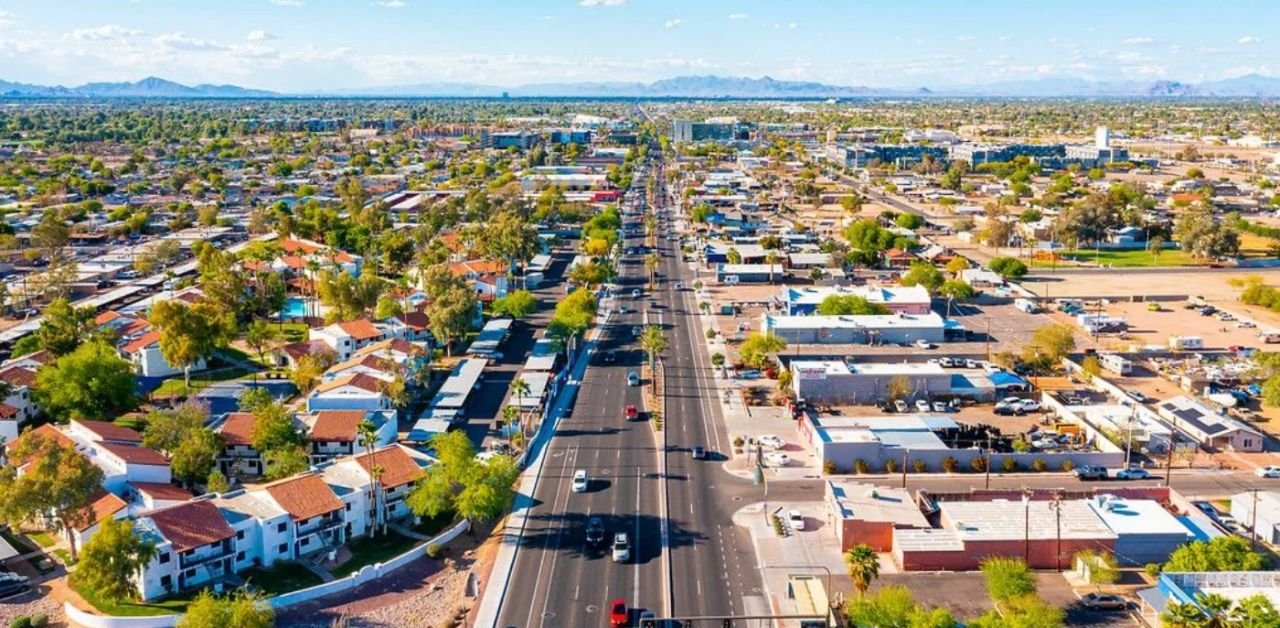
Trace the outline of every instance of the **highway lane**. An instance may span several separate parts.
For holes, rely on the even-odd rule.
[[[562,418],[547,449],[548,460],[534,494],[538,503],[533,507],[517,554],[510,585],[499,613],[499,626],[538,627],[567,627],[607,625],[610,600],[622,597],[631,607],[650,608],[661,614],[665,606],[660,513],[660,457],[653,433],[646,420],[626,421],[623,415],[626,404],[641,405],[640,388],[627,386],[627,372],[639,369],[643,359],[630,330],[642,322],[637,306],[644,301],[630,298],[630,290],[643,284],[643,266],[639,256],[625,256],[620,265],[619,298],[602,300],[601,308],[617,308],[619,301],[628,303],[630,313],[614,314],[604,330],[591,366],[586,370],[571,417]],[[608,547],[586,548],[584,527],[592,515],[604,518],[609,541],[618,530],[628,532],[632,546],[632,558],[624,563],[613,562]],[[577,469],[585,469],[592,480],[586,493],[572,493],[572,476]],[[613,350],[618,358],[615,364],[603,364],[602,355]],[[623,241],[624,247],[639,245],[640,241]]]

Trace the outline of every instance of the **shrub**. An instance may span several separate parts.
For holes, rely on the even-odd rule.
[[[47,614],[38,614],[31,617],[31,624],[32,628],[47,628],[49,621]]]
[[[898,464],[895,459],[889,459],[885,461],[885,472],[889,474],[893,474],[898,472]]]
[[[775,514],[771,514],[770,517],[771,523],[776,535],[781,537],[785,535],[785,531],[782,519]]]
[[[823,470],[824,474],[829,475],[833,475],[839,472],[835,461],[828,460],[823,463]]]
[[[927,465],[925,461],[918,459],[912,462],[915,473],[923,473],[927,471]]]
[[[1061,466],[1063,472],[1071,472],[1075,468],[1075,464],[1072,460],[1068,459],[1063,462]]]
[[[9,624],[9,628],[32,628],[32,621],[30,617],[26,615],[19,615],[12,620]]]
[[[444,548],[439,544],[432,543],[427,546],[426,551],[427,556],[432,559],[438,559],[444,554]]]
[[[1005,457],[1002,462],[1002,467],[1003,471],[1008,472],[1013,472],[1019,470],[1019,465],[1017,461],[1012,457]]]
[[[740,449],[745,445],[745,440],[742,436],[734,437],[733,445],[735,448]]]
[[[980,569],[986,582],[988,593],[992,600],[999,602],[1026,595],[1032,595],[1036,593],[1036,586],[1035,581],[1026,563],[1019,559],[1004,557],[993,557],[981,562]]]
[[[859,459],[854,460],[854,469],[857,474],[865,474],[869,473],[870,469],[869,464],[865,460]]]
[[[1036,472],[1043,472],[1047,470],[1047,463],[1043,459],[1039,458],[1035,458],[1032,463],[1032,469]]]
[[[986,456],[978,456],[971,459],[970,466],[974,472],[982,473],[987,470],[987,460]],[[943,460],[944,469],[952,473],[957,464],[954,458],[949,457]]]
[[[714,329],[708,329],[706,332],[706,338],[709,340],[714,340],[717,336],[718,332]]]
[[[1163,569],[1159,563],[1148,563],[1144,566],[1144,570],[1147,575],[1153,579],[1157,578]]]

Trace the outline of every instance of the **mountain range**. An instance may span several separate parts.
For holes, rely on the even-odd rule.
[[[777,80],[767,76],[760,78],[708,76],[684,76],[650,82],[600,82],[536,83],[510,87],[470,83],[432,83],[334,90],[321,92],[286,93],[224,85],[204,84],[189,86],[152,76],[137,82],[95,82],[76,87],[48,86],[0,81],[0,98],[270,98],[293,97],[593,97],[813,99],[818,98],[917,97],[1004,97],[1029,98],[1080,97],[1137,98],[1182,97],[1280,97],[1280,78],[1254,74],[1224,80],[1196,83],[1163,80],[1151,82],[1129,81],[1093,81],[1080,78],[1062,77],[955,86],[903,88],[880,88],[834,85],[815,82]]]

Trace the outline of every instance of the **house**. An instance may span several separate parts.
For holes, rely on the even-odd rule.
[[[156,555],[141,571],[136,580],[142,600],[152,600],[166,595],[196,588],[234,574],[239,538],[215,503],[208,500],[195,500],[149,512],[135,521],[135,532],[154,543],[156,548]]]
[[[415,342],[425,342],[431,339],[429,328],[429,318],[423,311],[411,310],[378,322],[389,338],[400,339]]]
[[[385,381],[364,373],[354,373],[318,385],[307,398],[307,412],[323,410],[388,410],[392,408],[391,400],[384,394]]]
[[[278,272],[290,272],[298,273],[307,272],[308,267],[331,268],[335,266],[351,276],[357,276],[361,273],[362,257],[309,240],[296,238],[288,238],[277,243],[285,254],[272,263],[272,269]]]
[[[333,366],[323,375],[323,381],[331,381],[359,373],[369,375],[385,382],[394,380],[398,371],[398,366],[393,360],[371,352],[367,352],[353,357],[346,361]]]
[[[895,248],[892,248],[884,252],[884,261],[885,267],[892,269],[907,269],[919,258],[914,254],[909,251]]]
[[[1124,226],[1124,227],[1108,229],[1107,234],[1107,241],[1115,245],[1123,247],[1141,247],[1146,241],[1146,233],[1143,229],[1132,226]]]
[[[104,441],[86,443],[81,441],[85,455],[104,472],[103,484],[106,489],[116,493],[124,492],[126,483],[137,481],[169,484],[172,479],[169,461],[163,454],[155,450],[135,444]]]
[[[273,358],[277,365],[295,368],[304,357],[322,357],[330,361],[336,360],[337,356],[331,345],[323,340],[313,339],[299,342],[291,343],[282,346],[274,353]]]
[[[0,380],[10,385],[10,393],[0,404],[0,437],[5,442],[10,442],[17,438],[28,422],[40,414],[32,394],[37,374],[36,369],[24,364],[11,364],[0,369]]]
[[[264,488],[265,496],[289,516],[288,521],[277,524],[277,530],[286,534],[287,541],[280,544],[289,543],[291,560],[319,551],[338,547],[345,543],[349,535],[346,530],[348,508],[321,476],[313,471],[268,484]]]
[[[169,377],[183,373],[183,369],[170,365],[165,359],[160,349],[161,332],[152,329],[125,343],[120,349],[123,356],[133,364],[141,376],[159,378]],[[191,367],[191,371],[198,371],[207,368],[204,359],[200,357]]]
[[[220,470],[229,478],[246,476],[255,477],[265,473],[265,465],[260,453],[252,447],[252,432],[256,420],[253,414],[248,412],[235,412],[224,415],[212,428],[223,438],[224,450],[218,461]]]
[[[1160,403],[1157,407],[1157,413],[1177,429],[1190,436],[1204,447],[1212,449],[1248,452],[1259,452],[1264,450],[1265,436],[1255,428],[1238,420],[1226,416],[1187,396],[1178,396]]]
[[[312,341],[318,340],[326,344],[336,353],[339,360],[347,360],[357,350],[387,338],[387,333],[367,318],[353,321],[334,323],[320,329],[312,329],[310,333]]]
[[[961,271],[960,278],[971,286],[976,289],[991,288],[1004,286],[1005,282],[1004,278],[990,269],[982,268],[969,268]]]
[[[482,301],[492,300],[506,296],[509,290],[508,278],[512,270],[509,264],[495,260],[469,260],[449,264],[448,268],[454,275],[466,280],[471,284]]]
[[[89,541],[99,528],[101,523],[109,518],[124,519],[129,515],[128,503],[120,497],[110,492],[103,490],[94,499],[82,520],[73,524],[72,533],[76,547],[83,548],[85,543]]]
[[[330,485],[346,489],[343,493],[345,501],[347,495],[358,495],[358,506],[351,509],[360,516],[353,518],[353,535],[363,534],[369,522],[392,521],[405,518],[411,514],[405,500],[415,483],[424,473],[424,468],[431,463],[425,455],[406,447],[394,443],[374,451],[371,455],[363,453],[340,459],[322,469],[325,479]],[[369,504],[369,491],[373,481],[373,469],[378,469],[378,502],[382,509],[376,512]]]
[[[393,338],[367,346],[355,352],[352,359],[373,355],[389,361],[395,365],[403,374],[406,379],[412,379],[423,368],[428,366],[430,362],[429,357],[431,353],[429,346],[421,345],[397,338]]]
[[[877,552],[892,552],[894,530],[900,528],[926,529],[932,527],[907,490],[841,480],[829,480],[825,483],[824,499],[836,523],[836,533],[839,538],[842,552],[847,551],[857,544],[866,544]]]
[[[193,496],[192,492],[172,484],[166,484],[135,481],[128,483],[126,493],[132,492],[135,497],[133,501],[141,511],[149,511],[176,505],[191,500]]]
[[[142,435],[133,429],[108,422],[77,419],[71,419],[65,430],[67,435],[79,440],[98,442],[108,442],[138,445],[142,444]]]
[[[361,441],[360,426],[366,421],[372,422],[376,429],[373,447],[381,447],[394,442],[397,435],[396,412],[390,411],[337,410],[322,410],[302,419],[303,424],[308,425],[309,457],[313,464],[319,464],[340,456],[347,456],[364,451],[366,444]]]

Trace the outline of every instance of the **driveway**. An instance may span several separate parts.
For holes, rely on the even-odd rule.
[[[236,380],[215,383],[197,393],[196,398],[209,405],[211,418],[222,414],[239,410],[239,399],[245,390],[256,387],[268,389],[273,398],[280,399],[291,397],[297,391],[292,383],[286,380],[268,380],[260,377],[255,385],[252,379]]]

